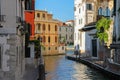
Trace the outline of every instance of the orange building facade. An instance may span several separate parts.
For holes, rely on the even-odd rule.
[[[30,40],[34,40],[35,34],[35,28],[34,24],[35,12],[34,13],[35,7],[34,8],[35,2],[35,0],[26,0],[25,2],[26,4],[25,9],[25,13],[24,11],[25,15],[25,20],[28,25],[29,23],[30,33]]]
[[[34,22],[34,18],[35,12],[33,11],[25,11],[25,16],[26,24],[27,22],[30,26],[30,34],[31,32],[30,36],[30,40],[34,40],[35,30]]]
[[[45,55],[54,55],[58,54],[58,49],[59,45],[58,40],[58,21],[53,19],[52,18],[52,14],[49,14],[47,11],[35,10],[35,36],[37,40],[40,36],[42,39],[42,44],[45,48],[44,50],[43,48],[42,54]]]

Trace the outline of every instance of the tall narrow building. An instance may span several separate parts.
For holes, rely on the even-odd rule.
[[[42,44],[40,45],[43,45],[44,49],[43,48],[43,53],[41,54],[46,55],[53,55],[58,54],[58,21],[53,19],[52,17],[53,15],[48,13],[47,11],[37,10],[35,10],[35,38],[37,39],[42,38]]]

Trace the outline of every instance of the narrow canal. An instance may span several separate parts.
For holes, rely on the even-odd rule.
[[[68,60],[64,57],[66,56],[48,56],[44,58],[45,60],[45,62],[46,74],[47,72],[46,76],[46,80],[110,80],[110,79],[106,77],[108,76],[105,76],[102,74],[93,69],[92,69],[81,63],[77,63],[73,61]],[[72,52],[73,51],[68,51],[67,54],[71,54]]]

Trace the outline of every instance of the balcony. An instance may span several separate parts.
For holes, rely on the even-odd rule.
[[[7,16],[3,15],[0,15],[0,22],[5,22],[5,17]]]
[[[109,20],[110,16],[98,15],[97,16],[97,21],[101,19],[103,17],[108,18]]]

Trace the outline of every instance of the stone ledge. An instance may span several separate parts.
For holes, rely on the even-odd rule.
[[[106,75],[112,79],[115,80],[120,80],[120,74],[115,73],[109,70],[108,69],[101,66],[92,62],[87,60],[83,58],[80,58],[78,59],[79,58],[75,59],[77,58],[71,55],[67,55],[66,58],[70,60],[71,60],[82,63],[88,66],[89,67],[93,68]]]

